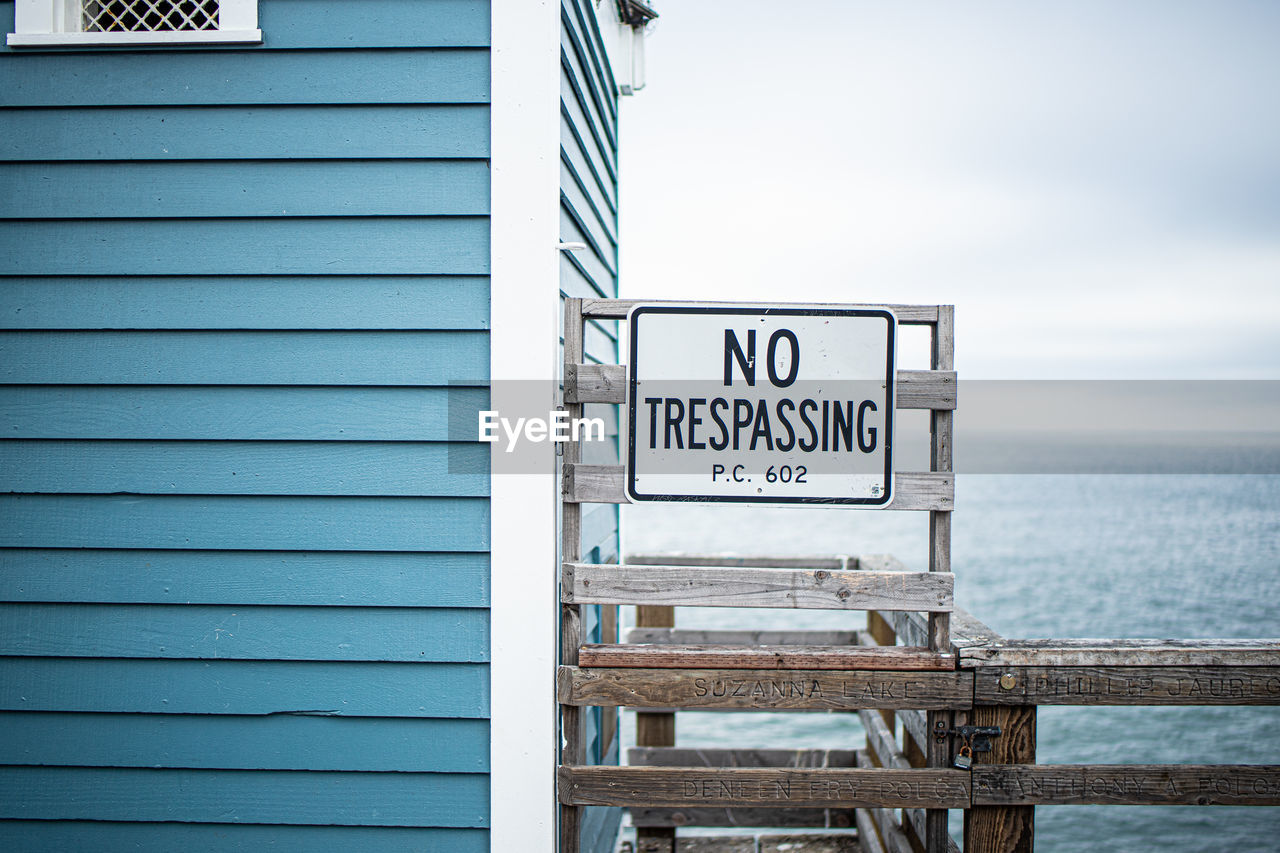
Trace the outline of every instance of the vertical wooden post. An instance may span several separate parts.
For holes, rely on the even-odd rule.
[[[600,754],[604,757],[608,755],[618,731],[619,707],[603,707],[599,709],[601,716]],[[618,606],[600,606],[601,634],[600,642],[606,644],[616,644],[619,640],[618,624],[619,610]]]
[[[938,306],[938,320],[932,327],[931,367],[935,370],[954,370],[954,306]],[[952,411],[934,409],[931,413],[931,471],[949,473],[952,469]],[[930,532],[929,571],[949,572],[951,568],[951,513],[947,511],[930,511]],[[951,727],[951,716],[948,712],[932,711],[927,714],[928,734],[927,758],[929,767],[946,767],[950,760],[950,739],[945,734]],[[946,853],[948,835],[946,810],[927,810],[926,815],[925,853]],[[948,651],[950,647],[950,622],[948,613],[931,613],[928,620],[929,648],[936,651]]]
[[[676,718],[674,713],[655,713],[637,712],[636,717],[636,746],[675,746],[675,728]],[[676,843],[676,829],[672,827],[637,827],[637,853],[675,853]],[[675,628],[675,608],[670,606],[637,606],[636,627]]]
[[[1032,853],[1034,846],[1034,806],[983,806],[970,808],[965,814],[964,836],[966,853]],[[973,712],[973,723],[980,726],[1000,726],[1002,734],[992,739],[993,750],[988,753],[974,753],[974,764],[1034,764],[1036,759],[1037,708],[1033,706],[977,706]]]
[[[581,707],[561,705],[561,765],[582,765],[585,758]],[[563,328],[563,362],[565,366],[580,364],[583,360],[583,336],[582,299],[570,298],[565,300]],[[582,622],[580,608],[577,604],[561,604],[560,643],[560,661],[562,665],[576,666],[582,639]],[[581,512],[579,503],[561,500],[561,562],[578,562],[581,556]],[[581,824],[581,808],[574,806],[560,805],[560,853],[578,853],[580,846]],[[567,441],[562,444],[563,462],[566,466],[580,461],[581,450],[578,441]],[[571,422],[582,415],[582,404],[565,404]],[[560,479],[565,482],[563,469]]]

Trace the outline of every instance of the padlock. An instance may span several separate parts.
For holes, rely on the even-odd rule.
[[[970,770],[972,763],[972,750],[967,744],[962,746],[958,754],[955,758],[953,764],[957,769]]]

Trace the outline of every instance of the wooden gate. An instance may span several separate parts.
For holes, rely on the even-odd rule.
[[[1052,767],[1034,765],[1037,704],[1280,704],[1280,641],[1008,641],[954,605],[950,555],[952,503],[952,413],[956,406],[952,306],[891,306],[902,325],[926,325],[931,334],[931,371],[898,371],[897,407],[930,410],[931,470],[897,474],[893,510],[929,512],[929,571],[911,571],[890,555],[732,558],[683,554],[636,556],[614,565],[580,562],[578,523],[583,502],[625,503],[622,467],[581,464],[580,446],[568,443],[564,452],[561,600],[561,664],[556,678],[563,742],[558,778],[561,853],[578,853],[581,808],[594,805],[629,807],[643,853],[674,853],[678,826],[855,826],[863,850],[940,853],[958,848],[947,829],[947,809],[965,809],[966,851],[1030,851],[1034,836],[1034,806],[1063,803],[1280,804],[1280,767],[1111,765]],[[674,748],[676,709],[820,711],[856,712],[867,735],[864,750],[694,750]],[[624,366],[583,364],[581,339],[585,319],[621,319],[634,303],[620,300],[566,300],[563,397],[572,420],[586,403],[623,403],[627,384]],[[675,626],[675,606],[865,610],[866,629],[854,631],[682,631]],[[626,767],[587,766],[583,757],[582,708],[637,708],[637,744]],[[619,643],[583,644],[582,605],[636,605],[638,625]],[[968,749],[985,736],[991,751]],[[955,766],[962,748],[972,767]]]

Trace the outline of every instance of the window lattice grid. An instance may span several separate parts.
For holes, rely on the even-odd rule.
[[[137,32],[219,30],[219,0],[82,0],[83,32]]]

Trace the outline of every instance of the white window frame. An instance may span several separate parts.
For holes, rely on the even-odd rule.
[[[81,0],[15,0],[15,32],[7,35],[7,44],[12,47],[170,45],[237,43],[262,43],[262,33],[258,26],[257,0],[219,0],[219,28],[215,30],[154,31],[142,32],[81,32]]]

